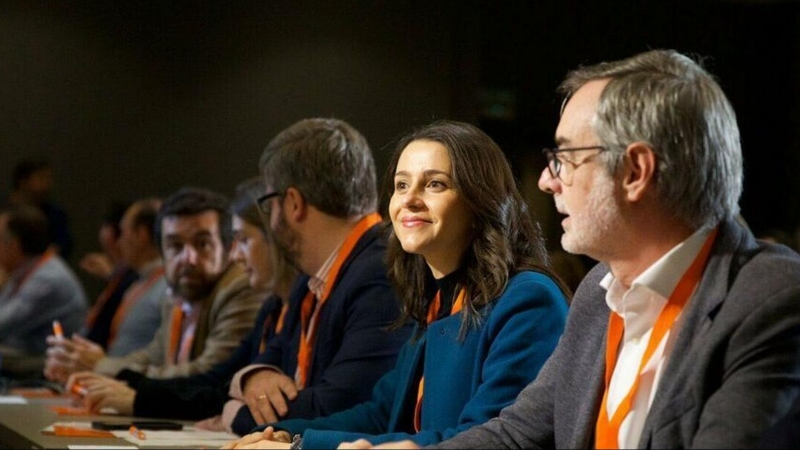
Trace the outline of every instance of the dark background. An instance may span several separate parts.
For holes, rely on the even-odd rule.
[[[395,139],[411,128],[441,117],[475,122],[503,146],[552,247],[557,248],[559,231],[551,199],[536,190],[536,180],[544,164],[539,149],[551,145],[561,100],[554,90],[567,71],[579,65],[620,58],[653,48],[672,48],[704,58],[706,67],[717,76],[737,111],[745,157],[745,191],[741,202],[743,216],[758,236],[775,227],[793,231],[800,221],[798,134],[800,10],[796,1],[657,0],[629,2],[543,1],[271,1],[176,0],[52,2],[31,0],[0,3],[0,199],[9,193],[13,163],[26,156],[45,156],[55,165],[56,199],[69,213],[75,242],[72,264],[85,252],[97,249],[96,232],[105,207],[112,200],[166,195],[185,184],[202,185],[230,194],[237,182],[256,174],[261,148],[279,131],[304,116],[335,116],[348,121],[364,133],[374,150],[381,175]]]

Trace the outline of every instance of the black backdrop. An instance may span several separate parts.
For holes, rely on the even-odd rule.
[[[260,150],[277,131],[305,116],[337,116],[349,121],[366,135],[374,149],[381,174],[394,140],[408,129],[441,117],[477,122],[504,147],[552,246],[557,245],[558,229],[550,199],[535,190],[535,181],[543,165],[538,149],[551,144],[560,101],[554,90],[566,71],[578,65],[623,57],[652,48],[670,48],[704,57],[706,66],[717,75],[737,111],[745,156],[745,192],[741,203],[744,217],[758,235],[776,227],[793,229],[800,223],[798,138],[800,87],[798,60],[800,9],[795,1],[668,0],[597,2],[570,0],[551,1],[346,1],[100,0],[84,2],[13,0],[0,3],[0,183],[0,197],[9,191],[12,165],[23,156],[46,156],[56,165],[57,200],[69,211],[76,244],[72,263],[84,252],[96,249],[96,229],[108,201],[166,194],[185,184],[204,185],[229,194],[241,179],[254,175]]]

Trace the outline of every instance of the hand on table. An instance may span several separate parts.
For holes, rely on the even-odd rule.
[[[410,440],[391,442],[381,444],[374,446],[368,441],[365,439],[360,439],[353,442],[346,442],[339,445],[336,449],[398,449],[396,450],[405,449],[417,449],[421,448],[417,444]]]
[[[222,421],[222,415],[216,415],[199,421],[194,424],[195,428],[204,430],[213,431],[227,431]]]
[[[248,377],[244,385],[243,394],[245,398],[241,399],[246,403],[256,423],[260,425],[277,421],[288,412],[288,402],[297,398],[298,389],[293,379],[276,371],[265,369],[254,373]]]
[[[105,254],[101,252],[91,252],[82,257],[79,263],[80,268],[90,274],[100,278],[107,279],[112,275],[114,269],[114,265],[110,258]]]
[[[91,372],[79,372],[70,376],[67,385],[67,390],[72,392],[74,385],[78,385],[84,388],[86,392],[82,397],[84,405],[93,413],[97,413],[104,408],[112,408],[123,415],[133,415],[133,407],[136,391],[130,387],[124,382],[113,379]]]
[[[245,436],[222,447],[224,449],[230,449],[251,448],[256,449],[260,448],[269,449],[289,449],[291,444],[291,438],[287,432],[283,431],[276,431],[271,427],[267,427],[264,431],[252,433]]]

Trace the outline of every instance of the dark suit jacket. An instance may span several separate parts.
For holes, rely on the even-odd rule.
[[[133,409],[134,416],[198,420],[214,416],[221,412],[225,403],[228,399],[228,386],[233,375],[240,369],[254,361],[259,353],[259,347],[262,339],[272,340],[275,334],[275,329],[282,306],[280,298],[276,296],[270,296],[261,307],[250,334],[227,360],[219,363],[206,372],[188,377],[181,377],[166,379],[155,379],[149,378],[140,373],[127,369],[118,374],[117,378],[128,382],[129,386],[136,390]]]
[[[138,273],[130,267],[123,267],[118,269],[113,274],[107,285],[104,289],[108,289],[111,283],[116,283],[111,292],[107,293],[108,297],[101,306],[91,328],[87,328],[84,330],[84,337],[102,346],[104,350],[108,350],[108,342],[110,335],[111,324],[125,293],[132,283],[136,281],[139,277]],[[100,294],[106,294],[105,291]],[[94,304],[97,305],[97,299]]]
[[[757,446],[764,431],[786,413],[800,392],[800,256],[785,247],[757,242],[750,233],[732,220],[722,224],[700,285],[684,311],[683,327],[678,331],[673,352],[666,366],[644,426],[639,448],[732,448]],[[439,445],[444,448],[587,448],[593,446],[593,432],[602,396],[605,340],[609,311],[599,282],[609,269],[601,263],[589,273],[575,293],[564,334],[556,350],[538,376],[499,417]]]
[[[383,260],[386,248],[382,225],[378,224],[364,234],[343,264],[332,290],[320,314],[316,342],[312,356],[309,378],[305,387],[289,405],[289,412],[282,419],[318,417],[343,410],[369,399],[373,386],[382,375],[393,368],[400,349],[410,335],[411,326],[388,332],[387,327],[399,316],[399,303],[387,277],[387,270]],[[286,318],[286,328],[278,337],[270,342],[268,348],[255,362],[279,367],[283,373],[291,377],[296,371],[301,327],[299,318],[303,299],[308,291],[308,277],[302,276],[296,283],[290,297],[290,308]],[[241,407],[231,427],[238,434],[248,434],[256,425],[247,407]]]
[[[770,449],[795,449],[800,448],[800,398],[795,403],[790,412],[780,420],[772,427],[766,431],[761,442],[761,448]]]

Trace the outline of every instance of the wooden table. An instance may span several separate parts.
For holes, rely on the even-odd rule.
[[[98,416],[70,416],[58,415],[41,404],[29,404],[25,405],[0,405],[0,447],[7,448],[66,448],[70,445],[89,445],[110,446],[131,445],[128,441],[119,438],[79,437],[62,437],[42,434],[41,430],[58,421],[83,421],[98,420]]]
[[[82,415],[60,415],[51,410],[50,406],[57,405],[66,406],[70,404],[69,399],[61,398],[50,398],[46,399],[27,399],[28,404],[0,404],[0,448],[13,448],[17,449],[28,448],[66,448],[70,445],[125,446],[134,446],[129,442],[121,438],[85,437],[65,437],[41,434],[41,430],[51,425],[55,422],[89,422],[93,420],[134,420],[135,418],[122,416],[96,415],[92,416]]]

